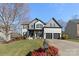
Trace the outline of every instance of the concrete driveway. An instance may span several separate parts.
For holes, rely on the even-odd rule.
[[[74,42],[65,40],[55,39],[46,39],[46,40],[50,45],[54,45],[54,46],[58,47],[59,51],[60,49],[59,54],[62,56],[79,56],[79,43],[78,42]]]

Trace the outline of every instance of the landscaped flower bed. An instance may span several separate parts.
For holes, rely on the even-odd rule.
[[[57,48],[53,46],[49,46],[47,49],[43,48],[40,48],[36,50],[30,52],[27,56],[58,56],[59,55],[58,52],[59,52],[58,48]]]

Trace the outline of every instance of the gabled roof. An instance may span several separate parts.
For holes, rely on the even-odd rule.
[[[79,19],[72,19],[70,20],[68,21],[70,22],[79,23]]]
[[[56,18],[52,18],[52,20],[53,20],[58,24],[61,29],[63,27],[54,19]]]
[[[33,21],[37,21],[36,17],[35,19],[29,22],[29,24],[33,22]]]
[[[43,23],[45,25],[47,23],[45,23],[41,20],[37,18],[36,18],[29,23],[29,24],[36,20],[36,22],[35,23],[39,21]]]
[[[41,20],[37,18],[36,18],[30,22],[27,22],[27,21],[22,24],[28,24],[28,25],[34,21],[36,22],[34,24],[39,21],[43,23],[45,25],[47,24],[45,23]],[[58,28],[62,28],[62,26],[54,19],[56,18],[52,18],[53,21],[57,23],[56,24],[60,27]]]
[[[43,23],[45,25],[47,24],[45,23],[41,20],[37,18],[34,18],[38,21],[37,22],[39,21]],[[36,23],[36,22],[35,21],[35,23]]]
[[[44,27],[45,28],[62,28],[62,26],[54,19],[56,18],[52,18]],[[47,26],[47,24],[52,20],[60,27],[53,27]]]
[[[37,18],[33,19],[35,20],[29,21],[24,21],[20,24],[23,25],[28,25],[34,21],[35,21],[35,23],[39,21],[43,23],[45,25],[47,23],[45,23],[41,20]]]

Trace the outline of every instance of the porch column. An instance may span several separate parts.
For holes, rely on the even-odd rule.
[[[43,34],[44,38],[45,40],[46,38],[46,33]]]
[[[29,37],[29,31],[27,31],[27,37]]]
[[[52,39],[54,39],[54,33],[52,33]]]
[[[36,32],[34,30],[34,39],[36,39]]]
[[[62,35],[60,32],[60,38],[61,40]]]

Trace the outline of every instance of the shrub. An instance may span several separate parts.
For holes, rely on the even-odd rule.
[[[47,53],[45,52],[39,52],[33,51],[32,54],[32,56],[47,56]]]
[[[52,47],[54,46],[50,46],[46,49],[44,48],[40,48],[31,52],[30,52],[25,56],[58,56],[58,48]]]
[[[32,56],[46,56],[48,54],[46,53],[44,48],[40,48],[32,52]]]
[[[63,39],[69,39],[69,36],[67,34],[63,33],[62,38]]]
[[[49,46],[47,52],[48,55],[51,56],[58,56],[58,48],[56,48],[52,46],[53,47]]]

